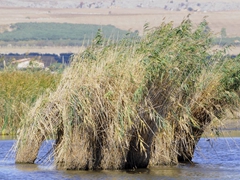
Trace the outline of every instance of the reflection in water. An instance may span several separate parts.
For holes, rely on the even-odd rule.
[[[195,152],[192,164],[181,164],[173,167],[165,166],[151,167],[147,169],[138,169],[134,171],[70,171],[56,170],[53,165],[47,164],[41,165],[33,164],[35,165],[17,164],[14,163],[14,157],[9,154],[8,158],[4,160],[5,157],[15,141],[7,138],[4,140],[0,140],[0,179],[66,179],[103,179],[140,179],[163,179],[170,180],[177,179],[182,180],[189,179],[193,180],[212,179],[217,179],[236,180],[240,179],[240,138],[202,138],[199,143]],[[49,143],[43,145],[39,154],[39,159],[51,149],[52,141],[47,142]],[[51,158],[48,162],[52,161]]]

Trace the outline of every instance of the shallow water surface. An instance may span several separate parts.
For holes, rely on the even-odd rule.
[[[183,180],[189,179],[190,180],[217,180],[221,179],[228,180],[240,180],[240,137],[232,138],[228,137],[226,138],[202,138],[199,142],[193,158],[193,164],[181,164],[177,166],[171,167],[162,166],[158,167],[151,167],[148,169],[142,169],[132,172],[134,171],[66,171],[56,170],[51,164],[35,165],[14,164],[14,155],[8,153],[15,141],[7,138],[0,140],[0,179],[20,179],[18,180],[27,179],[45,179],[43,180],[52,179],[98,179],[103,180],[108,179],[112,179],[116,180],[121,179],[125,180],[134,179],[142,180],[143,179],[157,179],[172,180],[176,179]],[[40,149],[39,157],[48,152],[51,142]]]

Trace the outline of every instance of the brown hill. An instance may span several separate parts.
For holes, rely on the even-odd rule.
[[[19,22],[50,22],[88,24],[95,24],[106,25],[111,24],[121,29],[134,31],[137,30],[141,35],[143,32],[143,25],[148,22],[150,27],[159,26],[163,21],[167,22],[172,21],[175,25],[179,25],[183,19],[187,17],[190,13],[190,19],[196,24],[203,20],[203,17],[207,17],[207,21],[209,22],[209,26],[216,34],[220,33],[222,28],[226,29],[227,36],[231,37],[236,36],[240,36],[240,11],[234,9],[240,9],[240,0],[184,0],[163,0],[159,1],[155,0],[134,0],[130,1],[122,0],[93,0],[89,1],[85,0],[53,0],[49,1],[45,0],[40,1],[36,0],[6,0],[0,2],[1,11],[0,16],[0,32],[7,30],[11,24]],[[232,50],[234,54],[238,54],[240,51],[236,48]],[[64,51],[73,51],[71,47]],[[11,53],[13,47],[4,48],[9,49]],[[24,48],[22,51],[27,51]]]

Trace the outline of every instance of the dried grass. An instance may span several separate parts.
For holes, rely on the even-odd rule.
[[[178,27],[174,28],[171,22],[163,25],[146,33],[141,40],[126,39],[117,44],[105,41],[98,35],[94,44],[88,48],[83,53],[75,55],[71,66],[65,70],[57,90],[49,95],[40,99],[26,117],[27,121],[23,126],[19,135],[17,145],[18,149],[16,161],[26,162],[23,157],[31,150],[25,145],[37,140],[37,145],[42,140],[48,138],[56,139],[56,146],[54,150],[56,164],[58,168],[79,170],[84,169],[118,169],[147,167],[149,163],[152,165],[177,163],[181,161],[191,161],[195,146],[205,129],[214,118],[220,119],[225,107],[238,106],[239,93],[237,96],[235,91],[239,91],[239,85],[234,89],[229,89],[238,99],[233,100],[232,96],[226,102],[225,92],[227,87],[223,81],[230,75],[223,72],[224,54],[210,54],[210,37],[206,30],[206,24],[205,20],[194,31],[190,21],[186,20]]]

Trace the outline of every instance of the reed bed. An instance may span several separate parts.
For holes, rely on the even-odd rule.
[[[127,37],[120,42],[116,43],[104,40],[99,33],[93,43],[82,53],[75,55],[70,67],[65,70],[56,91],[37,100],[36,104],[29,112],[18,136],[16,163],[34,163],[37,153],[42,141],[49,138],[57,140],[54,149],[55,164],[59,168],[75,170],[104,169],[144,168],[149,165],[172,164],[191,161],[196,144],[204,131],[213,121],[221,121],[224,117],[225,110],[239,108],[239,58],[231,59],[226,57],[224,51],[211,51],[211,34],[207,28],[207,23],[204,19],[197,27],[193,27],[191,20],[185,19],[179,27],[173,27],[173,23],[163,23],[158,27],[150,29],[145,25],[145,33],[141,39],[132,39]]]
[[[11,69],[8,70],[4,70],[0,72],[0,105],[1,103],[0,110],[0,131],[4,134],[16,134],[17,130],[20,125],[22,117],[34,103],[37,99],[40,96],[48,89],[55,89],[60,79],[60,75],[52,74],[48,72],[40,71],[23,71]]]

